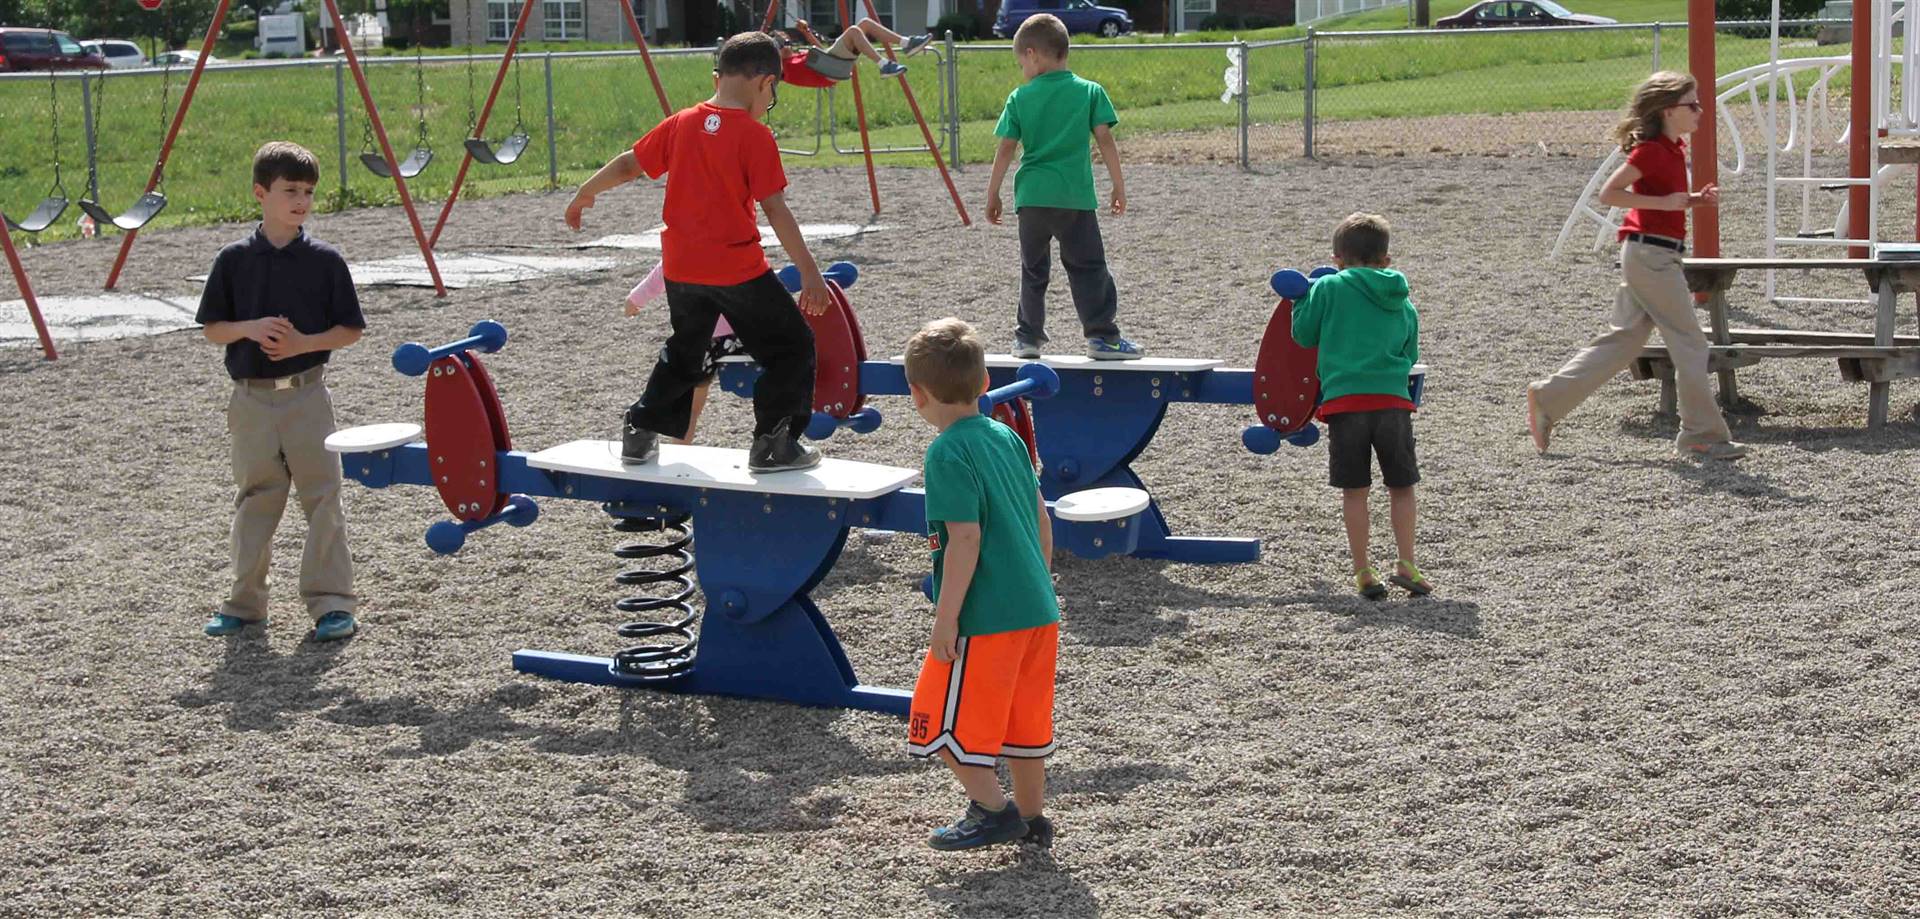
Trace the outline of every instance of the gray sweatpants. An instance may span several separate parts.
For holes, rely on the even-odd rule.
[[[1051,275],[1051,243],[1059,240],[1060,257],[1085,337],[1113,339],[1120,335],[1115,319],[1117,312],[1117,290],[1107,266],[1096,211],[1030,206],[1018,209],[1018,227],[1022,260],[1022,280],[1016,337],[1023,342],[1039,345],[1049,340],[1045,332],[1045,299]]]

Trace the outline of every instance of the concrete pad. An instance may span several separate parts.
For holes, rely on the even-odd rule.
[[[524,281],[555,275],[610,270],[618,264],[613,259],[575,256],[502,255],[475,253],[451,253],[436,256],[436,265],[447,289],[458,289]],[[423,258],[416,254],[349,265],[356,287],[434,287]],[[191,279],[204,282],[206,275],[198,275]]]
[[[665,228],[664,224],[641,234],[619,234],[606,236],[587,242],[569,245],[563,248],[578,249],[603,248],[658,251],[661,247],[660,237]],[[800,224],[803,236],[808,242],[855,237],[888,229],[879,225],[827,224]],[[778,239],[771,227],[760,225],[761,241],[764,248],[779,248]]]
[[[118,293],[102,293],[97,295],[38,297],[37,302],[55,343],[139,337],[195,327],[194,314],[198,305],[198,295],[157,295]],[[23,299],[0,301],[0,347],[17,345],[38,346],[38,338]]]

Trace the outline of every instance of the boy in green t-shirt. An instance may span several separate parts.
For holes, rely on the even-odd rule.
[[[1000,139],[991,174],[987,215],[990,224],[1001,224],[1001,188],[1017,147],[1023,150],[1014,193],[1022,258],[1022,285],[1013,355],[1037,360],[1045,343],[1045,298],[1051,271],[1051,243],[1056,240],[1091,358],[1106,360],[1140,359],[1144,350],[1121,336],[1116,322],[1117,290],[1107,266],[1097,217],[1098,201],[1087,137],[1090,131],[1112,180],[1111,214],[1125,214],[1126,197],[1117,148],[1111,130],[1118,118],[1105,89],[1068,71],[1069,36],[1062,21],[1049,13],[1027,17],[1016,32],[1013,47],[1027,82],[1010,93],[995,132]]]
[[[929,323],[907,344],[905,371],[916,410],[940,431],[926,452],[924,479],[936,609],[930,650],[917,681],[910,710],[909,751],[918,756],[940,755],[971,798],[963,817],[933,833],[928,844],[940,850],[965,849],[1024,838],[1044,848],[1051,845],[1054,827],[1042,813],[1045,779],[1044,760],[1054,749],[1052,713],[1059,612],[1051,578],[1052,530],[1026,446],[1011,429],[979,413],[976,402],[987,385],[984,346],[967,323],[949,317]],[[1015,803],[1007,803],[994,769],[997,758],[1008,761]]]

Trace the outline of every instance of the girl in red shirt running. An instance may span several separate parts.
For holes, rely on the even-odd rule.
[[[1665,71],[1653,74],[1635,89],[1627,115],[1613,133],[1627,159],[1608,179],[1596,198],[1603,205],[1630,209],[1619,231],[1623,277],[1608,331],[1590,343],[1547,379],[1528,384],[1527,401],[1529,430],[1537,452],[1546,453],[1552,428],[1595,390],[1631,364],[1657,327],[1673,362],[1681,426],[1675,447],[1682,456],[1730,460],[1745,455],[1747,447],[1734,441],[1709,385],[1709,343],[1699,324],[1682,268],[1687,209],[1718,206],[1717,185],[1690,192],[1684,139],[1700,125],[1703,107],[1695,80],[1688,74]]]

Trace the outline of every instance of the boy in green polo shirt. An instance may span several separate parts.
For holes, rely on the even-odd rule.
[[[904,368],[916,410],[940,431],[925,456],[925,503],[934,578],[935,618],[930,644],[910,705],[909,751],[918,756],[940,756],[971,799],[960,819],[933,832],[928,844],[939,850],[963,849],[1022,839],[1048,848],[1054,827],[1042,813],[1046,758],[1054,749],[1052,715],[1059,612],[1050,572],[1052,529],[1026,446],[1010,428],[978,413],[977,402],[987,383],[984,346],[965,321],[949,318],[928,323],[907,345]],[[994,768],[999,759],[1007,761],[1013,782],[1013,803],[1007,803]]]
[[[1049,13],[1027,17],[1016,32],[1013,46],[1026,82],[1010,94],[995,132],[1001,139],[991,172],[987,216],[992,225],[1002,222],[1001,187],[1017,148],[1023,148],[1014,194],[1022,257],[1022,285],[1013,355],[1037,360],[1045,343],[1045,298],[1051,271],[1051,243],[1056,240],[1091,358],[1105,360],[1140,359],[1144,350],[1121,336],[1116,322],[1117,290],[1106,263],[1097,217],[1098,203],[1088,142],[1090,131],[1112,180],[1111,214],[1125,214],[1126,197],[1117,148],[1110,128],[1118,119],[1105,89],[1068,71],[1069,36],[1062,21]]]

